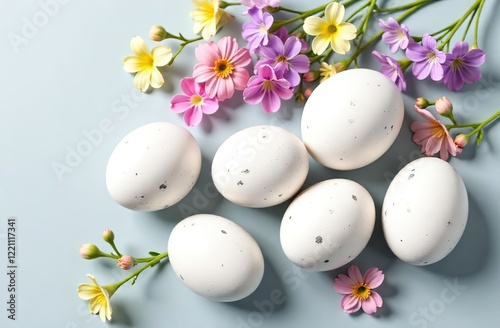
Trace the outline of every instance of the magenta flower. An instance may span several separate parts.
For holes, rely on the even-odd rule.
[[[451,91],[457,91],[461,89],[465,83],[473,83],[483,77],[479,68],[485,61],[486,56],[483,50],[479,49],[469,49],[469,46],[467,42],[463,41],[464,42],[457,42],[453,48],[451,53],[446,54],[446,59],[443,65],[444,70],[443,77],[443,82]]]
[[[269,65],[264,64],[260,66],[256,75],[252,76],[249,80],[247,88],[243,92],[243,100],[249,104],[256,104],[261,103],[262,107],[265,112],[275,112],[279,110],[281,103],[281,99],[290,99],[293,95],[293,87],[288,80],[280,76],[282,72],[277,72]]]
[[[210,115],[214,113],[218,110],[219,106],[217,98],[213,97],[208,97],[206,93],[204,84],[196,83],[194,78],[190,77],[185,77],[180,82],[180,86],[184,94],[174,95],[171,99],[171,110],[177,113],[184,113],[184,121],[189,126],[195,126],[200,123],[204,114]]]
[[[391,53],[394,53],[400,48],[404,50],[407,48],[411,38],[409,34],[408,28],[403,24],[399,25],[399,24],[394,18],[390,17],[387,22],[386,22],[381,19],[379,21],[379,26],[385,31],[382,36],[383,42],[389,46]]]
[[[442,65],[446,59],[446,54],[436,48],[436,41],[433,37],[426,33],[422,37],[422,44],[411,42],[406,49],[406,56],[414,62],[412,69],[413,74],[417,79],[422,80],[430,75],[431,79],[435,81],[440,81],[443,77],[443,69]]]
[[[413,140],[416,144],[421,145],[421,152],[428,156],[431,156],[439,152],[441,159],[446,160],[448,159],[449,155],[455,156],[463,150],[455,144],[446,127],[430,113],[430,112],[415,105],[414,108],[426,121],[424,122],[420,121],[412,122],[410,128],[414,133]]]
[[[348,269],[348,275],[340,274],[334,281],[334,288],[340,293],[344,295],[341,301],[341,306],[345,313],[352,313],[356,312],[362,308],[365,313],[372,314],[376,312],[378,307],[381,307],[383,303],[382,297],[372,289],[379,287],[382,283],[384,279],[384,274],[376,267],[370,268],[363,277],[359,269],[356,265],[351,265]]]
[[[270,35],[268,45],[260,48],[261,59],[256,63],[255,68],[256,72],[262,65],[270,65],[277,71],[283,71],[283,77],[290,82],[293,87],[300,83],[300,78],[299,73],[305,73],[309,71],[310,62],[308,57],[303,54],[299,54],[301,49],[301,43],[297,37],[291,36],[284,42],[278,37],[274,35]]]
[[[404,91],[406,90],[406,83],[403,72],[400,66],[396,60],[384,54],[381,54],[376,51],[371,51],[376,60],[382,65],[381,72],[388,77],[395,83],[399,90]]]
[[[239,49],[236,39],[227,35],[216,43],[212,41],[198,46],[195,51],[196,58],[200,62],[194,66],[193,75],[197,83],[205,83],[205,91],[209,99],[217,97],[220,102],[233,96],[235,90],[242,90],[246,87],[249,77],[249,73],[245,67],[252,61],[248,48],[243,48]]]
[[[258,7],[255,6],[248,10],[251,21],[243,24],[242,37],[247,41],[249,50],[253,51],[262,45],[268,45],[268,29],[272,26],[274,19],[272,15],[268,12],[264,12]]]

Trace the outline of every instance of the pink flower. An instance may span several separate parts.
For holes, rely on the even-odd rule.
[[[171,100],[171,110],[178,113],[184,112],[184,121],[189,126],[195,126],[200,123],[204,114],[210,115],[214,113],[218,110],[219,106],[217,98],[213,97],[208,97],[206,93],[204,84],[196,83],[194,78],[190,77],[185,77],[180,82],[180,86],[184,94],[174,95]]]
[[[136,261],[135,260],[132,256],[128,255],[123,255],[117,260],[117,264],[116,265],[120,267],[120,268],[124,270],[128,270],[132,268],[132,267],[136,265]]]
[[[258,70],[257,75],[252,76],[248,83],[248,87],[243,92],[243,98],[246,103],[251,104],[257,104],[261,103],[262,107],[265,112],[275,112],[279,110],[281,103],[281,99],[290,99],[293,95],[293,88],[289,81],[288,81],[282,76],[284,72],[276,72],[270,65],[264,64]]]
[[[248,48],[243,48],[239,49],[236,39],[227,35],[216,43],[212,41],[198,46],[195,51],[196,58],[200,62],[194,66],[193,75],[196,83],[205,83],[205,91],[209,99],[217,97],[220,102],[233,96],[235,90],[243,90],[246,86],[249,78],[249,74],[245,67],[252,61]]]
[[[341,301],[341,306],[346,313],[352,313],[356,312],[362,308],[365,313],[372,314],[376,312],[378,307],[381,307],[383,303],[382,297],[372,289],[379,287],[382,283],[384,279],[384,274],[376,267],[371,268],[362,276],[359,269],[356,265],[353,265],[348,268],[348,275],[340,274],[334,281],[334,288],[340,293],[344,295]]]
[[[414,108],[426,121],[424,122],[420,121],[412,122],[410,128],[414,132],[413,141],[419,145],[421,145],[421,152],[428,156],[431,156],[439,152],[441,159],[446,160],[448,159],[449,155],[455,156],[463,150],[455,144],[453,139],[450,135],[445,125],[444,125],[432,115],[429,111],[422,109],[415,105]]]

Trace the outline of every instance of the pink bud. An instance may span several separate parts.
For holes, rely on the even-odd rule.
[[[105,241],[109,243],[112,243],[114,240],[114,235],[113,231],[109,229],[105,229],[102,236]]]
[[[135,259],[132,256],[128,255],[124,255],[118,259],[117,262],[117,266],[124,270],[128,270],[137,264],[136,263]]]
[[[319,76],[319,71],[316,71],[312,70],[314,71],[309,71],[305,73],[304,72],[303,79],[306,82],[312,82],[316,80]]]
[[[90,260],[90,259],[94,259],[102,256],[102,253],[96,245],[92,244],[83,244],[82,246],[81,244],[79,251],[82,258]]]
[[[460,148],[464,148],[467,145],[468,141],[468,137],[464,134],[460,134],[456,136],[454,140],[455,145]]]
[[[312,88],[309,87],[305,89],[303,93],[305,98],[308,99],[312,93],[313,92]]]
[[[159,25],[152,25],[149,31],[149,36],[151,40],[156,41],[161,41],[168,38],[169,37],[169,33],[165,30],[165,28]]]
[[[447,98],[443,96],[444,97],[438,98],[435,102],[435,107],[437,112],[441,115],[445,116],[451,114],[453,107],[451,103]]]
[[[426,98],[420,97],[416,99],[416,103],[415,104],[418,108],[422,109],[426,109],[429,105],[429,101]]]

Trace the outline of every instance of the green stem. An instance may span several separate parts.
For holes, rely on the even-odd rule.
[[[467,11],[460,19],[456,21],[455,25],[451,31],[449,32],[447,36],[437,48],[438,50],[442,50],[445,46],[449,44],[450,41],[454,35],[463,23],[469,16],[471,13],[477,10],[479,6],[484,0],[476,0],[476,1]]]
[[[455,124],[445,125],[445,127],[449,130],[459,128],[475,128],[480,124],[478,123],[466,123],[464,124]]]
[[[328,4],[329,3],[325,4],[307,11],[303,12],[300,14],[292,18],[285,20],[277,22],[273,25],[269,31],[269,33],[272,33],[276,31],[281,27],[305,18],[316,14],[322,11],[324,11]]]
[[[118,256],[117,258],[121,257],[122,255],[118,250],[114,242],[115,241],[110,241],[109,243],[114,251],[115,251]]]
[[[350,22],[351,19],[357,14],[361,11],[368,6],[369,6],[369,2],[367,2],[361,6],[352,13],[349,17],[345,19],[346,22]]]
[[[478,9],[477,10],[476,22],[475,26],[474,35],[474,43],[473,45],[477,47],[478,42],[478,35],[480,18],[485,1],[483,0],[480,4]]]
[[[468,21],[463,34],[462,39],[463,40],[465,40],[471,25],[477,12],[477,11],[478,10],[474,11],[470,17],[469,21]]]
[[[487,119],[478,125],[477,126],[475,129],[465,136],[469,137],[476,133],[477,133],[484,127],[496,119],[500,116],[500,111],[498,111],[495,113]]]
[[[116,289],[133,278],[137,279],[138,276],[146,269],[157,264],[158,263],[163,259],[168,257],[168,252],[164,252],[166,253],[162,253],[155,257],[153,257],[153,259],[136,271],[122,280],[112,285],[112,286],[116,286]]]
[[[178,40],[183,40],[185,41],[181,43],[179,48],[172,57],[173,58],[169,61],[168,66],[172,65],[177,56],[181,53],[185,46],[186,46],[191,43],[202,40],[204,38],[200,36],[200,37],[192,39],[185,39],[185,38],[181,36],[179,36],[183,38]]]
[[[398,11],[414,7],[415,6],[421,5],[431,1],[433,0],[420,0],[411,3],[399,6],[392,7],[388,8],[376,8],[376,11],[381,12],[391,12]]]
[[[300,11],[284,7],[280,6],[279,6],[277,10],[277,11],[281,11],[297,14],[302,14],[302,11]]]

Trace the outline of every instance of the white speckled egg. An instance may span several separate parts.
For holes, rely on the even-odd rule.
[[[395,176],[387,191],[383,202],[382,213],[382,224],[385,238],[390,248],[401,260],[414,265],[426,265],[434,263],[442,259],[452,251],[460,239],[464,231],[468,216],[468,198],[466,188],[459,174],[449,163],[438,158],[430,157],[423,157],[409,163]]]
[[[391,147],[401,128],[404,115],[404,106],[402,94],[393,82],[380,72],[368,69],[351,69],[336,74],[328,79],[313,90],[304,107],[301,123],[301,132],[303,141],[312,157],[326,167],[339,170],[350,170],[365,166],[373,162],[383,155]]]
[[[232,202],[242,206],[262,208],[279,204],[291,198],[302,186],[307,176],[309,167],[309,160],[307,151],[301,140],[290,132],[280,127],[268,125],[261,125],[244,129],[230,136],[219,148],[214,157],[212,165],[212,178],[217,189],[225,198]]]
[[[375,221],[375,207],[372,197],[364,187],[353,181],[345,179],[330,179],[318,183],[310,187],[297,196],[286,210],[281,223],[280,233],[281,245],[286,256],[297,266],[315,271],[333,270],[348,263],[361,253],[367,244],[372,234]]]
[[[169,259],[174,271],[181,281],[190,289],[196,293],[209,299],[224,302],[236,301],[246,297],[256,290],[262,280],[264,271],[264,262],[262,253],[259,246],[252,236],[240,226],[226,218],[209,214],[197,214],[180,221],[174,228],[169,238],[168,245]]]
[[[111,197],[119,204],[130,209],[144,211],[154,211],[166,208],[178,202],[189,193],[199,176],[201,168],[201,151],[195,139],[185,128],[166,122],[157,122],[144,125],[134,130],[124,137],[114,149],[109,159],[106,170],[106,184]]]

